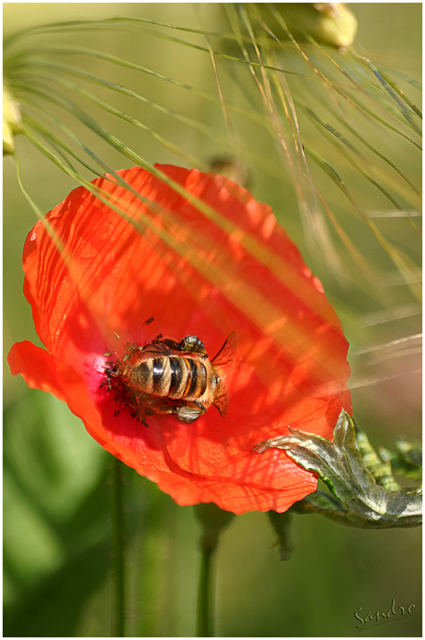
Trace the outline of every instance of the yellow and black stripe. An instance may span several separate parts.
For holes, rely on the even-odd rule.
[[[132,381],[142,388],[145,392],[153,395],[175,399],[195,400],[205,393],[208,382],[208,371],[204,363],[200,359],[173,355],[146,359],[134,368],[131,375]]]

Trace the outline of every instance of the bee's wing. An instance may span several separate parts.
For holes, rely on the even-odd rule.
[[[236,332],[232,331],[229,335],[221,348],[214,358],[211,361],[213,366],[220,374],[220,370],[232,363],[235,353],[237,345],[237,339]]]
[[[236,350],[237,342],[236,332],[231,332],[220,350],[211,362],[213,367],[219,378],[214,397],[213,403],[219,411],[222,416],[226,415],[228,403],[228,393],[223,380],[223,376],[225,375],[225,370],[232,364]]]
[[[223,417],[224,417],[227,411],[229,396],[226,388],[221,379],[217,386],[213,403]]]

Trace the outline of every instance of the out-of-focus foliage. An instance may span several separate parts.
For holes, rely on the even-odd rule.
[[[20,103],[25,128],[88,180],[94,176],[77,158],[101,173],[136,163],[95,133],[99,124],[149,162],[168,162],[207,169],[213,157],[236,156],[256,198],[270,204],[325,288],[342,321],[351,345],[353,413],[372,441],[391,449],[397,435],[414,441],[420,428],[420,305],[417,297],[420,271],[420,152],[419,119],[421,63],[420,4],[362,4],[350,6],[359,26],[353,49],[344,53],[324,44],[311,32],[302,39],[272,4],[263,15],[260,5],[70,4],[4,5],[6,36],[38,24],[74,20],[99,20],[118,16],[145,21],[69,26],[26,35],[4,62],[12,77],[9,89]],[[17,636],[70,635],[107,635],[110,631],[111,584],[110,459],[88,436],[82,424],[60,403],[10,377],[5,370],[4,477],[5,531],[5,634]],[[394,599],[397,607],[415,604],[415,612],[367,629],[368,635],[421,635],[419,530],[362,531],[340,527],[316,516],[293,517],[292,539],[296,549],[290,561],[280,564],[272,530],[264,515],[239,516],[223,534],[217,556],[217,634],[226,636],[351,635],[357,633],[354,611],[388,611]],[[194,635],[199,528],[191,508],[179,508],[155,487],[129,469],[124,472],[127,531],[127,635]],[[17,340],[36,340],[29,307],[22,294],[21,250],[36,217],[18,187],[13,157],[5,157],[4,250],[5,352]],[[21,135],[14,140],[24,188],[42,212],[47,212],[77,184]],[[28,65],[20,69],[18,48]],[[69,147],[76,156],[68,156],[61,143]],[[95,154],[86,154],[80,142]]]

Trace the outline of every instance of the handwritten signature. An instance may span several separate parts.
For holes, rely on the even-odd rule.
[[[354,617],[360,623],[356,625],[356,629],[367,628],[377,624],[387,622],[406,616],[413,614],[416,608],[415,603],[410,603],[406,606],[401,606],[403,605],[396,606],[396,601],[394,597],[392,600],[391,607],[386,611],[368,611],[361,607],[354,611]]]

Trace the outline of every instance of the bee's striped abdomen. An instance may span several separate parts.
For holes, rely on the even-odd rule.
[[[155,358],[151,358],[144,360],[133,369],[132,380],[147,393],[167,398],[193,400],[202,396],[206,391],[208,380],[208,372],[206,366],[200,359],[180,356],[162,356]]]
[[[158,357],[160,358],[155,358],[151,361],[152,365],[152,389],[151,393],[161,396],[165,396],[167,395],[170,383],[170,375],[168,357]]]
[[[175,395],[178,391],[181,384],[183,373],[182,363],[180,362],[181,358],[170,357],[169,359],[171,375],[169,390],[168,392],[171,397],[175,397]],[[178,394],[176,397],[180,397]]]
[[[189,359],[189,363],[191,368],[191,380],[190,385],[188,382],[185,392],[185,397],[199,397],[203,392],[201,390],[203,383],[203,377],[206,384],[206,372],[205,367],[201,361],[193,359]]]
[[[176,372],[172,378],[168,394],[168,397],[176,399],[187,399],[187,400],[199,398],[205,392],[207,384],[207,370],[204,364],[201,360],[194,358],[175,356],[169,357],[171,371]]]

